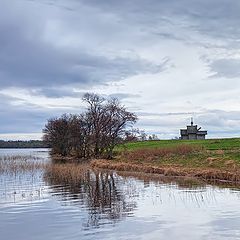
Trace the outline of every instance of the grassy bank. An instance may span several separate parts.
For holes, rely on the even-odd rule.
[[[92,161],[92,166],[123,171],[132,171],[150,173],[156,173],[168,176],[185,176],[196,177],[208,180],[220,180],[236,182],[240,182],[240,138],[235,138],[233,139],[215,139],[199,141],[193,140],[189,141],[171,140],[151,141],[130,143],[125,145],[119,146],[116,151],[116,158],[110,161],[102,160]]]
[[[207,149],[208,150],[229,150],[240,149],[240,138],[228,138],[224,139],[216,139],[196,140],[167,140],[147,141],[142,141],[129,143],[122,145],[117,148],[117,151],[122,151],[126,149],[129,150],[135,150],[143,148],[154,148],[169,147],[178,145],[183,144],[194,145],[201,146]]]

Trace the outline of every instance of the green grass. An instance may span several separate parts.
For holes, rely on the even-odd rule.
[[[236,150],[240,149],[240,138],[228,138],[224,139],[216,139],[196,140],[165,140],[151,141],[135,142],[129,143],[119,146],[118,146],[117,150],[120,151],[124,149],[131,150],[136,150],[142,148],[155,148],[168,147],[175,146],[179,144],[191,144],[198,145],[203,147],[207,150]]]
[[[123,156],[125,152],[129,152],[136,156],[135,162],[143,164],[162,165],[167,165],[188,167],[199,168],[209,167],[217,169],[229,169],[234,167],[232,166],[236,166],[240,167],[240,138],[230,138],[228,139],[217,139],[195,140],[163,140],[153,141],[133,142],[118,146],[116,150],[117,156],[117,161],[131,161],[129,157],[132,154]],[[175,149],[179,146],[186,145],[191,145],[197,148],[198,150],[192,153],[188,154],[171,154],[170,156],[162,157],[155,156],[150,160],[152,156],[151,150],[163,148],[168,148]],[[143,153],[147,152],[147,154]]]

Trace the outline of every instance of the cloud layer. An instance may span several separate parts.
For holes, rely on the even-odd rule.
[[[92,91],[107,96],[119,97],[129,109],[136,112],[140,118],[138,126],[150,133],[158,133],[161,138],[171,138],[178,135],[179,128],[184,127],[192,115],[200,125],[209,130],[209,137],[230,137],[239,135],[240,114],[239,79],[240,53],[239,48],[240,31],[238,27],[240,23],[240,4],[238,0],[214,0],[210,1],[174,0],[167,1],[149,0],[118,1],[112,0],[101,1],[93,0],[2,0],[0,19],[0,125],[0,137],[24,134],[40,133],[47,119],[65,112],[81,112],[83,108],[81,98],[85,91]]]

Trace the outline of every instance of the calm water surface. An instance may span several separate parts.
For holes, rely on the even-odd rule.
[[[178,183],[171,183],[149,177],[120,175],[113,172],[101,172],[93,170],[89,171],[82,180],[73,184],[67,184],[61,179],[50,180],[45,178],[43,169],[37,169],[16,173],[0,172],[0,240],[17,240],[86,239],[185,239],[240,239],[240,193],[239,189],[224,188],[208,185],[186,187],[185,185]],[[32,161],[50,162],[47,149],[6,150],[0,149],[0,157],[5,155],[35,156]]]

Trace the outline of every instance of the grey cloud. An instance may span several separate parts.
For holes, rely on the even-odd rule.
[[[26,131],[30,133],[36,131],[38,131],[44,126],[40,126],[39,122],[41,122],[40,115],[44,118],[46,115],[46,113],[40,111],[35,109],[35,110],[28,106],[21,107],[21,106],[14,104],[14,103],[20,101],[18,100],[20,99],[7,97],[3,95],[0,95],[1,102],[0,109],[1,116],[0,121],[1,129],[1,133],[18,133],[22,131],[20,130]]]
[[[21,137],[22,132],[25,134],[30,133],[41,132],[43,128],[46,123],[47,119],[60,116],[64,113],[77,113],[75,114],[81,113],[85,108],[81,106],[74,107],[70,107],[63,104],[56,106],[52,106],[48,103],[48,108],[41,107],[37,105],[27,102],[17,97],[10,97],[6,95],[0,93],[0,126],[1,126],[0,130],[0,134],[17,134]],[[49,96],[53,97],[55,95],[56,98],[57,96],[55,92],[50,90]],[[66,95],[68,93],[63,93]]]
[[[60,7],[65,6],[71,7],[71,10],[77,11],[81,11],[82,6],[88,6],[99,11],[116,15],[121,23],[124,22],[138,28],[142,31],[146,31],[151,32],[153,29],[165,38],[181,40],[183,32],[178,30],[183,30],[189,28],[200,33],[221,39],[239,39],[240,31],[236,26],[238,26],[240,22],[239,13],[240,9],[240,5],[239,1],[233,0],[204,0],[200,1],[184,0],[159,1],[157,0],[134,0],[130,1],[126,0],[119,1],[111,0],[102,1],[94,0],[82,0],[78,1],[72,0],[67,1],[51,1],[51,4]],[[193,36],[189,35],[184,37],[186,41]],[[159,29],[163,31],[156,31]],[[180,33],[177,36],[176,33]]]
[[[207,129],[209,134],[209,137],[217,137],[215,136],[222,137],[230,136],[235,137],[240,136],[240,131],[238,127],[240,124],[240,111],[233,111],[213,110],[206,110],[206,111],[199,114],[195,117],[195,122]]]
[[[219,59],[213,61],[210,66],[211,70],[214,74],[212,77],[218,77],[235,78],[239,78],[240,76],[240,59]]]
[[[184,0],[161,1],[155,0],[138,0],[132,1],[124,0],[119,2],[112,0],[101,2],[94,0],[84,0],[84,3],[108,11],[113,12],[130,22],[136,25],[144,31],[152,32],[157,34],[161,37],[171,40],[174,39],[178,41],[191,42],[191,41],[204,46],[208,46],[206,39],[202,39],[198,36],[194,38],[194,34],[198,33],[212,38],[212,41],[217,40],[238,40],[240,36],[240,31],[237,27],[240,23],[239,13],[240,11],[240,5],[239,1],[233,0],[204,0],[200,1]],[[211,44],[219,45],[216,42]],[[231,47],[232,43],[227,46]]]
[[[11,4],[4,1],[3,13],[0,17],[0,79],[2,88],[11,86],[28,87],[42,87],[53,88],[55,84],[66,85],[78,85],[82,87],[91,86],[95,84],[102,84],[109,81],[114,81],[142,73],[155,73],[164,70],[167,64],[165,61],[158,65],[149,62],[134,55],[131,58],[119,56],[110,57],[99,53],[92,48],[91,51],[80,48],[76,51],[64,47],[58,48],[47,42],[43,38],[46,25],[46,21],[51,15],[51,11],[43,13],[43,17],[36,16],[39,21],[33,19],[35,12],[31,14],[29,1],[22,1],[26,7],[27,17],[19,11]],[[92,25],[86,24],[82,24],[83,17],[78,17],[86,14],[81,10],[86,5],[98,10],[93,10],[100,14],[98,17],[104,17],[109,13],[114,14],[120,18],[114,19],[116,25],[105,24],[105,27],[101,26],[101,30],[107,32],[111,31],[113,34],[108,39],[111,44],[111,38],[119,31],[124,33],[123,26],[132,25],[150,34],[154,32],[160,37],[182,41],[191,36],[180,37],[181,28],[193,27],[209,34],[215,31],[222,32],[227,29],[223,27],[221,31],[212,23],[220,23],[229,24],[229,29],[239,21],[238,13],[239,5],[236,1],[227,1],[221,0],[220,2],[215,0],[211,2],[205,0],[198,3],[188,0],[180,1],[161,1],[151,0],[147,2],[143,0],[130,2],[125,0],[120,3],[116,1],[71,1],[43,1],[42,3],[48,4],[66,9],[66,7],[82,14],[74,13],[74,18],[66,17],[64,11],[58,12],[64,20],[65,27],[69,27],[69,32],[76,30],[83,34],[89,33],[85,30],[95,26],[98,27],[97,22],[97,16],[90,21]],[[9,11],[18,12],[15,17],[13,13],[8,17]],[[81,21],[79,24],[82,28],[78,27],[76,22]],[[91,33],[87,38],[95,36]],[[103,37],[100,33],[97,37],[101,38]],[[130,35],[130,28],[126,34]],[[37,4],[40,1],[31,1]],[[214,11],[208,11],[208,9],[214,9]],[[224,10],[230,8],[228,12]],[[239,34],[235,31],[235,35]]]
[[[10,0],[1,0],[0,27],[0,90],[11,87],[27,89],[32,95],[40,95],[49,98],[60,98],[64,96],[76,98],[81,98],[82,94],[93,87],[140,74],[149,73],[153,74],[170,69],[167,56],[160,56],[158,62],[153,63],[138,54],[138,49],[146,50],[152,47],[159,47],[162,41],[174,40],[186,45],[190,43],[210,48],[218,47],[226,50],[239,47],[240,30],[236,27],[240,22],[240,2],[236,0],[204,0],[200,1],[184,0],[161,1],[157,0],[124,0],[120,1],[110,0],[103,1],[95,0]],[[57,109],[45,109],[34,106],[19,99],[8,99],[0,95],[1,103],[0,109],[1,115],[0,123],[4,132],[28,132],[39,131],[48,117],[69,110],[63,106],[61,110]],[[205,127],[215,135],[219,132],[232,133],[239,125],[238,112],[211,111],[207,110],[203,112],[197,112],[196,122]],[[178,128],[185,125],[192,112],[184,112],[165,113],[155,113],[139,112],[139,116],[143,118],[147,116],[154,119],[140,122],[139,124],[157,132],[169,133],[169,127],[173,133],[178,133]],[[212,60],[206,63],[214,74],[215,78],[221,77],[236,78],[240,75],[240,60],[223,58]],[[221,90],[228,84],[216,85],[214,81],[206,83],[204,79],[195,84],[195,89],[186,88],[182,90],[177,87],[171,91],[178,97],[181,93],[182,99],[190,92],[201,99],[205,99],[207,94]],[[126,92],[114,93],[109,96],[123,99],[144,97],[144,93],[139,94],[129,94],[126,86]],[[162,54],[152,52],[148,55],[157,56]],[[75,93],[74,88],[80,90]],[[18,105],[13,103],[18,101]]]
[[[0,115],[1,113],[0,124],[1,128],[0,133],[4,134],[15,133],[27,133],[40,132],[46,123],[47,119],[54,117],[59,116],[64,113],[78,113],[83,110],[80,108],[76,109],[60,108],[49,108],[49,109],[38,107],[39,106],[29,104],[21,101],[21,99],[16,98],[8,97],[4,95],[0,94],[1,103],[0,108]]]
[[[31,11],[27,11],[28,18],[21,14],[16,17],[11,15],[8,18],[9,6],[4,9],[3,7],[3,13],[0,17],[0,80],[2,88],[14,86],[17,87],[49,87],[51,88],[56,85],[77,85],[82,87],[86,87],[95,84],[103,84],[104,82],[120,80],[124,78],[142,73],[157,72],[163,70],[166,62],[156,65],[135,55],[132,58],[119,56],[110,57],[106,55],[100,54],[94,49],[90,49],[84,50],[80,48],[74,50],[70,48],[64,47],[59,48],[44,40],[43,36],[47,22],[41,18],[38,23],[35,18],[33,21],[28,21],[30,16],[35,17]],[[68,19],[65,21],[69,20],[68,25],[71,29],[71,24],[76,24]],[[12,11],[18,11],[12,7]],[[52,15],[46,15],[46,19]],[[8,6],[12,4],[6,4]]]
[[[1,53],[0,62],[1,79],[0,79],[2,87],[18,86],[19,87],[43,87],[47,86],[51,87],[57,84],[66,85],[76,84],[84,87],[94,84],[101,84],[108,81],[120,80],[123,78],[141,73],[162,71],[163,67],[162,65],[156,66],[140,58],[130,59],[117,57],[113,59],[109,59],[104,56],[98,56],[90,55],[84,52],[73,53],[65,51],[60,51],[46,44],[39,41],[30,41],[25,39],[23,35],[18,34],[14,36],[5,35],[6,40],[1,38],[2,43],[0,49]],[[3,36],[3,31],[0,25],[0,35]],[[3,43],[7,41],[7,45]]]
[[[232,111],[214,110],[209,110],[199,115],[197,119],[199,120],[206,125],[213,127],[235,127],[240,124],[240,111]]]
[[[114,98],[116,98],[120,100],[131,98],[139,98],[142,96],[138,94],[119,93],[112,93],[114,94],[110,94],[109,97]]]
[[[67,97],[78,98],[82,98],[85,92],[80,92],[72,91],[74,90],[66,86],[65,87],[57,88],[58,87],[46,88],[45,87],[41,88],[35,89],[29,92],[33,95],[35,95],[44,96],[48,98],[60,98]]]
[[[141,116],[160,116],[158,117],[163,116],[180,116],[193,115],[197,113],[195,112],[172,112],[160,113],[144,112],[139,112],[138,115]]]

